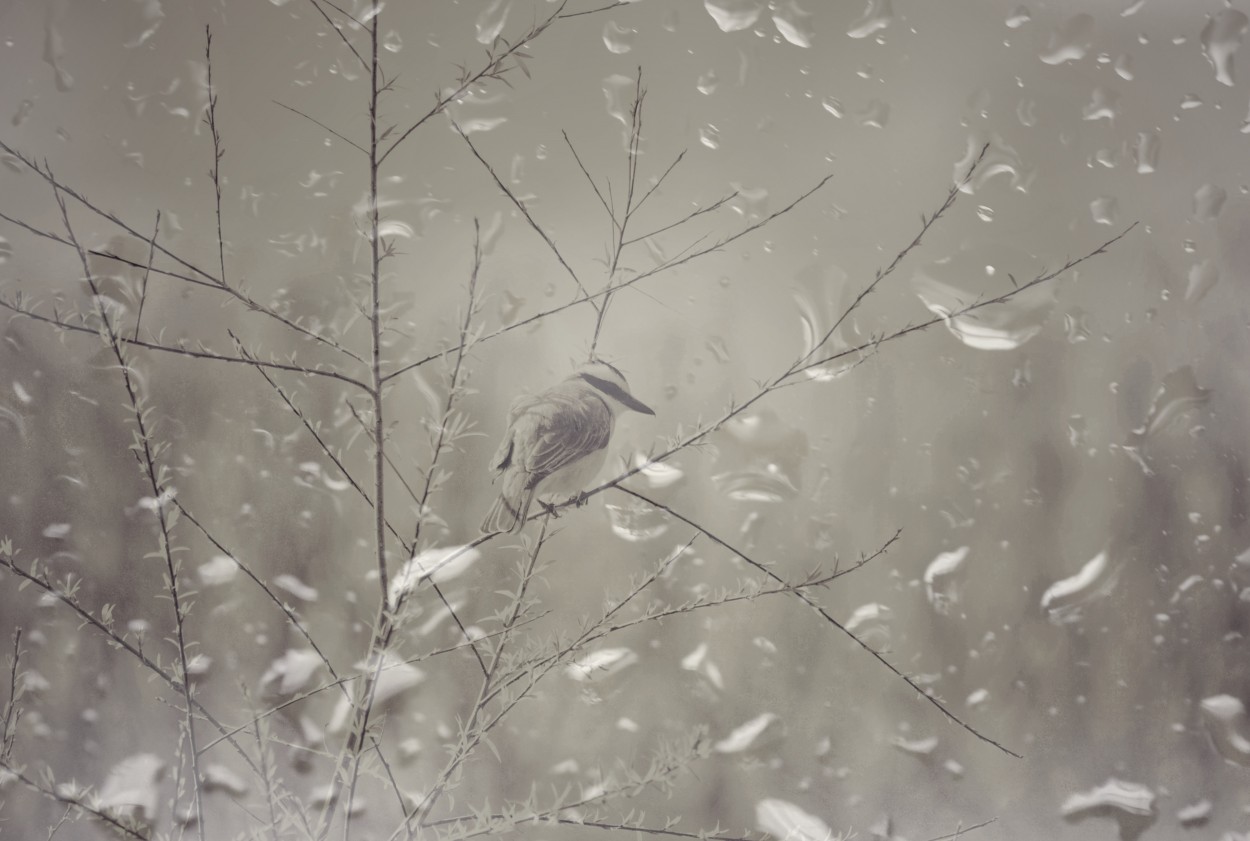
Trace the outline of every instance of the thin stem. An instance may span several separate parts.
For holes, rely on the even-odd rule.
[[[273,103],[315,124],[348,144],[362,153],[367,155],[368,151],[363,147],[327,125],[304,112],[300,110],[273,99]]]
[[[148,291],[148,283],[152,270],[152,264],[154,259],[156,247],[156,240],[159,233],[161,217],[161,212],[157,210],[153,232],[149,245],[149,252],[141,284],[139,301],[134,328],[134,339],[138,340],[142,314]]]
[[[66,806],[101,821],[126,837],[141,841],[148,841],[148,836],[117,817],[99,809],[94,808],[78,799],[62,794],[55,790],[44,787],[17,767],[13,766],[4,758],[0,756],[0,768],[29,789],[49,800]]]
[[[215,211],[219,260],[219,280],[223,286],[228,286],[224,254],[224,244],[221,207],[222,189],[220,166],[224,153],[216,120],[217,95],[213,84],[212,41],[211,27],[206,25],[206,51],[208,108],[205,121],[209,129],[213,144],[214,160],[210,173],[215,193]]]
[[[131,371],[116,330],[89,264],[87,253],[79,244],[73,228],[65,201],[53,179],[53,190],[68,237],[79,254],[82,269],[93,294],[109,345],[118,364],[138,432],[136,446],[132,447],[142,467],[151,490],[159,528],[159,544],[166,563],[166,586],[174,608],[175,636],[180,668],[180,682],[185,703],[184,722],[191,752],[191,762],[198,837],[203,841],[205,834],[200,773],[188,663],[184,607],[178,581],[178,564],[175,560],[171,537],[172,526],[166,507],[166,491],[158,467],[144,408],[131,377]]]
[[[368,64],[364,58],[347,37],[340,27],[333,21],[316,0],[308,0],[322,16],[331,29],[336,33],[361,64],[362,68],[368,70]],[[348,17],[359,24],[359,22],[342,10],[335,6],[336,10]]]
[[[257,358],[232,357],[217,353],[202,346],[197,350],[179,346],[167,345],[127,337],[119,334],[116,339],[123,344],[154,351],[213,361],[248,365],[338,380],[365,391],[369,391],[369,386],[359,380],[335,370],[308,367],[295,364],[261,360]],[[0,307],[19,315],[69,331],[98,337],[99,332],[97,328],[84,324],[77,324],[66,321],[57,315],[49,316],[43,315],[23,305],[22,299],[12,301],[0,298]]]
[[[764,227],[781,216],[789,212],[820,189],[831,179],[831,175],[823,178],[784,207],[761,220],[751,224],[711,245],[694,251],[630,278],[621,281],[611,288],[592,293],[588,296],[538,313],[530,317],[513,322],[494,331],[474,339],[475,344],[483,343],[520,328],[531,325],[563,311],[605,296],[720,250],[738,240]],[[452,347],[404,365],[385,375],[384,380],[389,380],[444,356]]]

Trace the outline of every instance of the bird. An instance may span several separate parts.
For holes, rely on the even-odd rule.
[[[481,524],[482,533],[519,532],[527,520],[530,508],[536,497],[575,499],[583,503],[582,491],[604,465],[616,417],[627,410],[655,416],[655,412],[632,395],[622,372],[607,362],[594,360],[581,366],[561,382],[537,394],[518,397],[511,406],[503,439],[489,465],[498,478],[502,477],[502,489]]]

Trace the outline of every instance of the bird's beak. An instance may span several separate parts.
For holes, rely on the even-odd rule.
[[[626,392],[624,391],[622,401],[627,407],[637,412],[654,416],[655,412],[649,407]]]

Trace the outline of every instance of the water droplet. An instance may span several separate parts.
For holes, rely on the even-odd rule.
[[[795,0],[785,0],[784,4],[777,6],[772,18],[774,25],[788,43],[799,47],[806,48],[811,46],[813,33],[809,20],[812,14],[800,8]]]
[[[729,362],[730,358],[725,340],[719,336],[710,336],[705,344],[706,348],[718,363],[724,364]]]
[[[1215,263],[1210,259],[1206,259],[1190,267],[1188,274],[1188,284],[1185,296],[1185,300],[1190,303],[1197,303],[1215,286],[1219,279],[1219,271]]]
[[[1182,110],[1192,110],[1198,108],[1203,104],[1203,100],[1198,95],[1190,93],[1192,94],[1185,94],[1183,98],[1180,106]]]
[[[866,8],[861,16],[851,23],[847,31],[847,35],[852,38],[859,39],[866,38],[888,27],[894,18],[890,0],[869,0]]]
[[[1107,782],[1088,791],[1075,793],[1066,798],[1060,808],[1061,816],[1070,823],[1076,823],[1091,817],[1113,817],[1119,825],[1120,838],[1132,841],[1140,837],[1155,820],[1154,802],[1155,794],[1145,785],[1109,778]]]
[[[1080,415],[1071,415],[1068,420],[1068,436],[1069,444],[1075,448],[1082,448],[1086,446],[1088,441],[1088,425],[1086,419]]]
[[[729,498],[738,501],[776,503],[796,497],[801,479],[801,465],[808,452],[808,440],[804,432],[783,422],[774,411],[766,409],[756,413],[740,415],[725,423],[715,435],[719,449],[716,466],[723,471],[712,477],[718,488]]]
[[[1233,58],[1241,45],[1250,20],[1243,12],[1230,8],[1226,8],[1213,15],[1201,32],[1200,38],[1204,54],[1215,71],[1217,81],[1228,86],[1234,86]]]
[[[1129,4],[1121,11],[1120,16],[1123,17],[1128,17],[1137,13],[1145,4],[1146,0],[1130,0]]]
[[[1020,101],[1017,105],[1016,112],[1019,122],[1026,127],[1032,127],[1036,125],[1037,121],[1035,112],[1036,102],[1031,99],[1026,99]]]
[[[46,19],[43,59],[54,71],[55,85],[58,91],[63,93],[71,90],[74,84],[74,79],[61,63],[64,56],[64,49],[62,37],[55,24],[53,13],[49,13]]]
[[[699,93],[706,95],[710,95],[714,93],[719,83],[718,77],[715,70],[709,70],[698,77],[696,86]]]
[[[952,551],[940,553],[927,567],[923,576],[927,599],[937,613],[949,616],[955,605],[960,602],[963,574],[962,569],[970,547],[964,546]]]
[[[790,802],[775,798],[766,798],[757,802],[755,809],[757,829],[777,839],[788,841],[827,841],[840,837],[823,821]]]
[[[702,145],[710,149],[714,150],[718,149],[720,145],[719,130],[713,124],[709,124],[699,129],[699,138]]]
[[[978,205],[976,212],[978,217],[981,221],[988,222],[992,222],[994,218],[994,211],[991,207],[984,205]]]
[[[398,32],[394,30],[390,30],[384,37],[382,44],[384,49],[392,53],[397,53],[401,51],[402,47],[402,38]]]
[[[1118,219],[1118,202],[1115,197],[1103,196],[1092,201],[1090,207],[1092,219],[1098,224],[1115,225]]]
[[[7,239],[0,235],[0,265],[2,265],[12,258],[12,245]]]
[[[730,204],[732,209],[750,223],[758,222],[767,215],[769,194],[766,188],[746,188],[735,182],[731,182],[731,186],[737,194]]]
[[[1027,289],[1000,303],[985,306],[968,313],[961,312],[985,295],[988,279],[998,277],[988,288],[993,295],[1005,292],[1012,272],[1030,272],[1037,266],[1037,260],[1002,243],[990,243],[979,247],[966,246],[954,255],[931,263],[917,270],[912,279],[913,289],[930,311],[946,320],[946,325],[953,335],[969,347],[985,350],[1008,350],[1018,348],[1041,331],[1054,305],[1055,291],[1053,285],[1044,284]]]
[[[479,15],[475,23],[476,31],[476,39],[480,44],[491,45],[498,38],[505,24],[511,4],[511,0],[493,0]]]
[[[764,8],[764,0],[704,0],[704,6],[722,32],[731,32],[744,30],[749,28],[755,24]]]
[[[833,97],[826,97],[822,102],[824,109],[837,118],[842,118],[845,112],[842,103],[837,99]]]
[[[634,41],[637,34],[637,30],[624,27],[614,21],[610,21],[605,24],[602,37],[605,45],[609,51],[615,54],[625,54],[632,50]]]
[[[20,127],[29,115],[33,107],[33,101],[29,99],[25,99],[20,102],[11,120],[13,127]]]
[[[604,648],[588,653],[566,667],[565,674],[571,679],[580,683],[596,682],[605,680],[638,662],[639,657],[633,650],[623,647],[617,648]]]
[[[1090,101],[1084,108],[1082,114],[1084,119],[1088,121],[1106,119],[1114,121],[1118,110],[1119,94],[1114,91],[1098,86],[1093,90]]]
[[[783,735],[778,716],[772,713],[764,713],[736,728],[726,737],[713,744],[714,751],[724,754],[740,753],[755,747],[760,743],[774,741]],[[767,731],[770,737],[761,738]]]
[[[1225,694],[1208,697],[1201,702],[1201,708],[1208,733],[1217,751],[1228,763],[1243,766],[1250,766],[1250,731],[1243,702],[1234,696]]]
[[[1139,132],[1134,151],[1138,174],[1148,174],[1156,171],[1160,142],[1159,134],[1154,131],[1151,132]]]
[[[1011,188],[1021,192],[1027,192],[1035,173],[1024,167],[1019,156],[1013,147],[1008,146],[996,133],[989,138],[989,148],[970,181],[963,183],[970,167],[987,141],[979,132],[968,137],[965,157],[955,163],[953,170],[953,182],[960,185],[961,192],[973,194],[990,180],[1001,175],[1009,176]]]
[[[1124,80],[1132,80],[1134,77],[1133,60],[1131,55],[1126,54],[1122,54],[1115,60],[1114,67],[1115,72]]]
[[[1225,203],[1227,196],[1226,191],[1221,187],[1211,184],[1205,184],[1195,192],[1193,203],[1193,217],[1200,222],[1209,222],[1218,217]]]
[[[156,755],[147,753],[128,756],[111,769],[96,798],[95,807],[111,816],[130,819],[144,826],[155,820],[159,808],[160,783],[165,774],[166,763]]]
[[[612,532],[617,536],[629,542],[641,542],[654,539],[664,534],[669,529],[669,517],[664,511],[632,497],[618,502],[605,502],[604,507],[607,512]]]
[[[1175,423],[1192,409],[1205,405],[1210,400],[1211,390],[1198,386],[1192,366],[1185,365],[1166,374],[1154,395],[1144,426],[1132,432],[1136,436],[1152,436]]]
[[[1031,14],[1027,7],[1023,6],[1018,6],[1008,17],[1005,22],[1007,28],[1016,29],[1031,21]]]
[[[913,739],[907,739],[903,737],[895,737],[891,739],[891,745],[902,752],[919,757],[929,756],[939,746],[939,739],[935,736],[925,738]]]
[[[879,650],[889,646],[891,636],[890,625],[892,611],[888,606],[878,603],[869,603],[856,608],[844,624],[847,630],[853,633],[861,640],[875,649]]]
[[[888,121],[890,112],[890,105],[879,99],[873,99],[863,110],[856,113],[856,118],[859,123],[864,126],[878,128],[884,128]]]
[[[1200,827],[1206,825],[1210,818],[1213,810],[1213,806],[1210,800],[1203,799],[1179,809],[1176,816],[1178,821],[1183,827],[1190,828]]]
[[[1088,323],[1089,319],[1088,313],[1079,307],[1075,307],[1064,315],[1065,330],[1069,344],[1075,344],[1086,341],[1091,337],[1092,333]]]
[[[1082,13],[1069,18],[1050,34],[1047,46],[1039,56],[1044,63],[1052,65],[1078,60],[1084,57],[1092,41],[1092,35],[1095,21],[1091,15]]]
[[[228,556],[219,555],[198,567],[197,572],[200,581],[203,586],[218,586],[230,583],[237,576],[239,569],[237,562]]]
[[[545,144],[540,144],[536,147],[535,154],[535,159],[542,161],[546,160],[548,156],[548,150]]]
[[[607,103],[607,109],[610,116],[619,121],[627,128],[631,126],[632,114],[632,105],[636,87],[636,79],[620,74],[615,74],[605,79],[603,88]]]
[[[1041,608],[1046,611],[1051,622],[1062,625],[1079,621],[1084,607],[1091,603],[1108,595],[1117,583],[1122,563],[1111,563],[1109,551],[1105,549],[1089,561],[1075,574],[1052,584],[1045,592],[1041,600]]]

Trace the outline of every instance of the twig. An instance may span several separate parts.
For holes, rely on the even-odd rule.
[[[791,210],[820,189],[831,179],[832,175],[826,176],[787,205],[764,219],[751,224],[711,245],[665,263],[631,278],[623,280],[610,289],[601,290],[569,303],[557,306],[517,321],[474,339],[475,344],[485,342],[520,328],[537,322],[568,309],[615,292],[724,248],[739,239],[757,231]],[[404,365],[386,374],[382,380],[387,381],[441,357],[454,347]]]
[[[611,206],[604,197],[597,184],[586,167],[568,135],[567,131],[561,131],[565,141],[580,169],[583,174],[592,187],[596,195],[615,228],[618,224]]]
[[[256,301],[243,292],[228,285],[220,278],[177,255],[164,246],[157,244],[156,249],[188,270],[203,277],[208,283],[204,284],[225,293],[239,301],[250,311],[260,313],[313,340],[359,361],[364,362],[357,355],[337,342],[305,327]],[[139,241],[146,242],[150,240],[115,214],[100,208],[83,195],[67,185],[56,180],[46,166],[42,168],[31,158],[0,140],[0,148],[17,158],[52,186],[57,193],[68,195],[97,215],[117,226]],[[167,272],[161,272],[167,276],[176,277]]]
[[[308,0],[322,16],[331,29],[336,33],[361,64],[362,68],[368,70],[368,64],[338,25],[333,21],[316,0]],[[336,6],[333,7],[338,11],[354,21],[359,25],[359,21]]]
[[[334,370],[301,366],[295,364],[227,356],[203,348],[196,350],[180,346],[166,345],[127,337],[119,334],[118,341],[124,344],[149,350],[180,355],[192,358],[239,364],[244,364],[312,376],[335,379],[367,391],[369,387],[364,383],[350,376]],[[0,297],[0,307],[19,315],[66,330],[98,337],[99,329],[83,324],[75,324],[58,317],[45,316],[23,305],[21,301],[10,301]]]
[[[827,622],[855,642],[922,697],[939,710],[950,720],[981,740],[1016,758],[1024,757],[982,733],[957,716],[938,700],[917,684],[914,679],[902,672],[877,651],[848,629],[806,593],[796,590],[793,594],[818,613]],[[728,550],[776,582],[785,583],[783,579],[762,563],[750,557],[706,528],[667,505],[633,491],[625,491],[694,528],[718,545]],[[887,546],[894,542],[901,532],[896,532],[895,536],[887,542]]]
[[[501,78],[506,69],[504,62],[514,56],[527,57],[523,50],[539,37],[562,16],[568,0],[563,0],[549,16],[537,23],[510,45],[504,42],[506,49],[501,52],[488,51],[486,64],[477,71],[463,75],[458,85],[448,91],[437,96],[434,106],[393,141],[376,161],[382,163],[414,132],[432,117],[442,112],[449,104],[458,100],[463,94],[483,80]],[[590,12],[605,11],[614,6],[610,6]]]
[[[141,318],[147,293],[148,283],[152,270],[152,265],[155,253],[155,244],[160,228],[161,212],[157,210],[153,232],[151,237],[147,262],[141,283],[140,296],[134,328],[134,340],[139,338]]]
[[[166,488],[162,479],[163,472],[156,464],[157,450],[152,446],[146,411],[136,390],[117,330],[113,324],[90,266],[87,254],[77,240],[64,199],[49,168],[48,174],[68,237],[79,254],[82,269],[93,294],[109,345],[118,364],[138,432],[136,444],[132,449],[146,476],[152,495],[159,528],[159,543],[166,565],[166,587],[174,609],[175,637],[181,675],[181,688],[185,702],[184,721],[190,746],[198,837],[204,841],[205,835],[200,773],[188,663],[184,608],[178,581],[178,564],[175,560],[171,534],[174,523],[166,511]]]
[[[367,155],[368,151],[363,147],[327,125],[302,111],[277,100],[272,100],[274,104],[300,116],[313,123],[342,140],[362,153]]]
[[[451,124],[474,156],[484,167],[500,189],[521,213],[535,232],[539,235],[574,282],[580,295],[585,296],[587,292],[580,278],[568,263],[551,237],[536,221],[525,204],[506,186],[493,167],[481,154],[468,136],[454,120]],[[599,306],[596,302],[592,304],[598,312]]]
[[[27,788],[39,794],[47,799],[77,810],[88,816],[96,818],[125,836],[140,841],[149,841],[147,836],[120,819],[106,812],[91,806],[81,801],[64,795],[54,790],[46,788],[7,761],[8,760],[0,756],[0,768],[20,782]]]
[[[228,286],[224,254],[224,245],[221,202],[222,192],[220,166],[224,153],[216,120],[217,95],[213,83],[213,69],[211,49],[212,43],[211,27],[206,25],[206,48],[205,52],[207,71],[207,89],[208,103],[205,121],[209,129],[213,145],[214,160],[210,175],[214,187],[215,197],[215,212],[219,258],[220,279],[222,286]]]
[[[19,577],[37,586],[47,594],[69,607],[82,621],[108,638],[111,646],[125,652],[175,691],[182,691],[182,684],[176,677],[150,658],[139,648],[92,613],[81,606],[73,596],[64,592],[40,574],[19,567],[11,556],[0,554],[0,565]],[[231,745],[254,773],[259,773],[258,767],[233,737],[240,729],[231,731],[193,696],[192,702],[199,714],[215,728]]]
[[[690,221],[701,215],[718,210],[739,195],[739,191],[733,191],[709,205],[697,208],[686,216],[676,221],[645,234],[634,237],[625,241],[624,246],[628,246],[666,232]]]
[[[0,759],[10,759],[16,740],[16,728],[21,716],[21,709],[19,705],[21,693],[18,683],[20,662],[22,652],[20,647],[23,630],[20,626],[14,630],[11,660],[9,695],[4,710],[3,730],[0,734]]]
[[[1040,284],[1048,282],[1090,259],[1106,253],[1107,249],[1131,232],[1140,223],[1134,222],[1121,232],[1091,251],[1077,258],[1071,259],[1058,269],[1038,275],[1025,284],[1016,286],[1004,293],[991,298],[978,300],[959,310],[907,326],[887,335],[875,339],[871,342],[844,349],[821,359],[809,362],[794,373],[825,365],[849,355],[890,342],[941,323],[946,323],[984,308],[1006,302],[1019,294]]]

